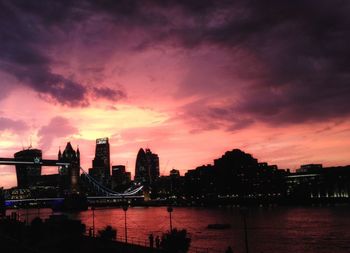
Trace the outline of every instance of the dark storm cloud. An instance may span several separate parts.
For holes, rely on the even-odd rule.
[[[126,94],[123,91],[119,90],[114,90],[107,87],[105,87],[95,88],[97,87],[93,88],[93,93],[96,97],[101,98],[103,98],[112,101],[117,101],[123,98],[126,98]]]
[[[52,65],[54,61],[49,53],[50,47],[59,46],[57,43],[61,40],[60,36],[72,30],[77,23],[82,21],[88,17],[88,12],[84,12],[84,3],[80,2],[76,4],[71,1],[0,1],[0,66],[1,70],[13,75],[24,85],[28,86],[37,92],[42,97],[47,100],[70,106],[83,106],[88,104],[88,90],[86,86],[70,78],[52,72]]]
[[[232,61],[240,62],[242,66],[227,73],[222,79],[230,75],[248,80],[250,85],[237,89],[236,84],[232,82],[231,93],[239,93],[239,98],[231,99],[226,87],[221,98],[227,98],[224,104],[213,106],[204,101],[201,108],[197,110],[190,106],[182,108],[189,118],[207,117],[235,129],[246,126],[255,121],[261,121],[273,124],[326,120],[331,118],[348,116],[350,112],[349,98],[350,94],[350,46],[350,1],[282,1],[278,0],[260,1],[191,1],[115,1],[111,0],[91,1],[21,1],[0,1],[0,68],[12,74],[45,97],[69,105],[83,105],[87,103],[87,93],[94,92],[95,97],[111,99],[124,96],[120,90],[111,91],[104,88],[88,88],[80,83],[51,71],[52,60],[46,49],[57,44],[58,36],[75,30],[75,25],[80,24],[95,16],[104,16],[103,22],[128,31],[142,34],[134,49],[145,50],[155,45],[175,46],[195,51],[204,47],[209,47],[226,53],[232,57]],[[184,96],[187,89],[200,92],[201,86],[205,87],[205,92],[218,91],[216,84],[195,82],[183,84]],[[251,56],[255,61],[241,60],[245,54]],[[104,39],[111,39],[108,35],[98,34]]]
[[[212,106],[201,99],[202,106],[197,110],[191,104],[183,108],[188,117],[202,122],[202,116],[221,124],[207,124],[209,128],[222,124],[227,125],[229,129],[236,129],[250,125],[255,121],[263,121],[271,124],[300,123],[348,116],[350,112],[350,75],[349,71],[350,59],[350,5],[349,1],[281,1],[277,0],[263,1],[100,1],[94,2],[98,8],[114,15],[114,22],[126,22],[125,25],[143,27],[151,36],[140,42],[138,49],[144,49],[158,43],[195,50],[198,48],[210,46],[228,52],[233,60],[241,62],[242,66],[237,70],[232,70],[232,75],[248,80],[252,85],[237,89],[236,84],[232,83],[232,92],[240,94],[239,98],[226,101],[222,108]],[[189,83],[185,83],[183,95],[190,90],[196,90],[194,86],[198,85],[198,90],[217,92],[217,82],[202,83],[200,76],[198,83],[192,78]],[[239,59],[245,56],[241,51],[253,57],[254,61]],[[226,88],[222,98],[230,97]]]
[[[217,4],[204,15],[197,14],[198,22],[193,26],[183,29],[173,30],[184,47],[192,48],[207,45],[218,46],[231,53],[233,57],[237,56],[236,52],[243,50],[254,56],[255,60],[252,64],[261,64],[254,72],[249,65],[243,66],[238,74],[255,83],[242,89],[232,91],[240,94],[239,98],[226,103],[221,109],[225,109],[225,113],[213,109],[206,103],[202,104],[201,114],[207,116],[207,123],[212,119],[215,123],[219,119],[227,124],[236,122],[237,117],[244,118],[244,122],[261,121],[273,124],[286,123],[301,123],[309,121],[317,121],[350,115],[350,46],[350,3],[346,1],[233,1],[231,8],[226,5]],[[199,112],[189,105],[186,110],[191,118]],[[222,6],[231,11],[225,12]],[[245,73],[244,67],[250,72]]]

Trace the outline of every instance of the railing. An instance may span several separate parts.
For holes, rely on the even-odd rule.
[[[150,247],[150,243],[148,237],[144,239],[133,237],[128,236],[127,239],[127,243],[132,245],[136,245],[144,247]],[[187,253],[224,253],[224,251],[216,249],[200,247],[191,247],[191,245]],[[120,236],[118,234],[116,238],[114,241],[125,243],[126,241],[124,236]],[[155,242],[153,245],[154,248],[157,248]],[[87,236],[89,235],[87,234],[86,234]]]
[[[195,247],[191,247],[191,245],[188,251],[190,253],[223,253],[225,252],[220,250],[209,248]]]
[[[128,244],[137,245],[145,247],[150,247],[150,244],[148,239],[147,238],[143,239],[135,237],[130,237],[128,235],[127,239],[127,242]],[[116,241],[121,242],[125,242],[125,237],[123,236],[119,236],[117,235]],[[155,245],[154,246],[155,248]]]
[[[150,247],[149,241],[148,238],[143,239],[135,237],[132,237],[128,236],[127,239],[127,244],[129,244],[141,246],[146,247]],[[121,236],[117,235],[116,239],[113,240],[121,243],[125,243],[126,241],[124,236]],[[87,230],[85,233],[85,237],[86,236],[92,237]],[[97,234],[95,230],[95,237],[97,237]],[[154,246],[155,248],[155,243]]]

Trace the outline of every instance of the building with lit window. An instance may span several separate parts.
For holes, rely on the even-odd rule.
[[[32,161],[35,163],[30,165],[26,164],[16,164],[16,168],[17,184],[18,188],[27,188],[31,186],[35,183],[35,179],[41,175],[41,167],[40,162],[42,158],[42,151],[38,149],[25,149],[14,154],[14,158],[21,160],[28,161]],[[36,164],[35,161],[39,161]]]
[[[110,181],[111,177],[110,172],[110,149],[109,142],[108,138],[100,138],[96,140],[95,156],[92,162],[92,167],[89,171],[89,175],[95,178],[97,181],[106,186],[110,185]]]
[[[122,191],[129,187],[131,180],[131,174],[130,172],[126,172],[125,167],[124,165],[114,165],[116,166],[112,166],[112,172],[111,183],[112,189],[116,190],[117,191]]]
[[[135,169],[135,181],[144,183],[151,184],[158,178],[159,178],[159,158],[157,154],[153,153],[152,153],[150,149],[145,149],[144,151],[141,147],[137,155]]]

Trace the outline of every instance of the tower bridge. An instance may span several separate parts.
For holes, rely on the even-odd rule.
[[[143,185],[135,185],[123,192],[116,192],[103,185],[87,173],[80,165],[80,159],[68,159],[62,154],[58,155],[60,159],[55,160],[53,159],[43,159],[40,157],[34,157],[31,159],[18,157],[12,158],[0,158],[0,165],[15,165],[17,170],[17,166],[21,166],[25,165],[37,167],[46,166],[52,166],[61,168],[59,174],[66,178],[68,183],[63,185],[62,187],[68,187],[70,193],[78,192],[78,181],[80,177],[80,173],[87,183],[89,183],[97,196],[88,196],[89,202],[104,201],[115,201],[119,199],[138,199],[143,198]],[[23,203],[45,202],[56,201],[60,201],[64,198],[28,198],[24,199],[15,199],[17,200],[9,199],[7,201],[7,205],[13,205]],[[68,158],[74,158],[74,156],[68,156]],[[70,142],[69,147],[71,148]]]

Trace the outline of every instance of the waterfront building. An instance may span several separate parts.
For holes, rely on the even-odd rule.
[[[287,189],[286,190],[288,199],[299,202],[305,202],[324,201],[328,202],[333,201],[341,201],[339,200],[348,201],[350,198],[350,166],[328,167],[324,167],[320,164],[311,164],[309,165],[304,165],[295,173],[291,173],[286,176]]]
[[[111,178],[112,185],[112,189],[113,189],[117,191],[124,190],[130,185],[131,179],[131,174],[130,172],[126,172],[125,167],[124,165],[114,165],[116,166],[112,166],[112,180]]]
[[[42,159],[42,151],[38,149],[33,149],[29,148],[18,152],[14,154],[14,158],[21,160],[28,161],[34,161],[34,164],[29,165],[27,164],[16,164],[17,188],[28,188],[34,185],[35,183],[35,179],[41,175],[41,167],[40,162]]]
[[[175,198],[180,197],[184,195],[184,181],[184,177],[181,177],[179,170],[173,169],[172,169],[169,174],[168,176],[160,176],[157,180],[155,184],[153,184],[152,193],[152,197],[155,198],[159,198],[163,199],[168,198]]]
[[[295,171],[298,173],[316,173],[321,172],[323,167],[322,164],[308,164],[304,165],[301,165],[301,167]]]
[[[135,181],[144,183],[149,184],[151,184],[156,181],[157,177],[158,179],[160,174],[159,171],[159,158],[157,154],[153,153],[152,153],[150,149],[145,149],[144,151],[141,147],[137,155],[135,169]]]
[[[215,198],[229,198],[252,199],[267,199],[280,197],[284,191],[284,171],[278,169],[276,165],[269,165],[266,163],[260,163],[251,155],[240,150],[235,149],[226,153],[221,157],[214,160],[214,165],[205,165],[198,167],[194,170],[189,170],[185,175],[185,188],[188,197],[197,197],[210,199]]]
[[[111,177],[110,172],[110,152],[109,139],[107,138],[100,138],[96,140],[95,156],[92,163],[92,168],[89,169],[89,175],[93,177],[100,183],[106,186],[109,186]]]

